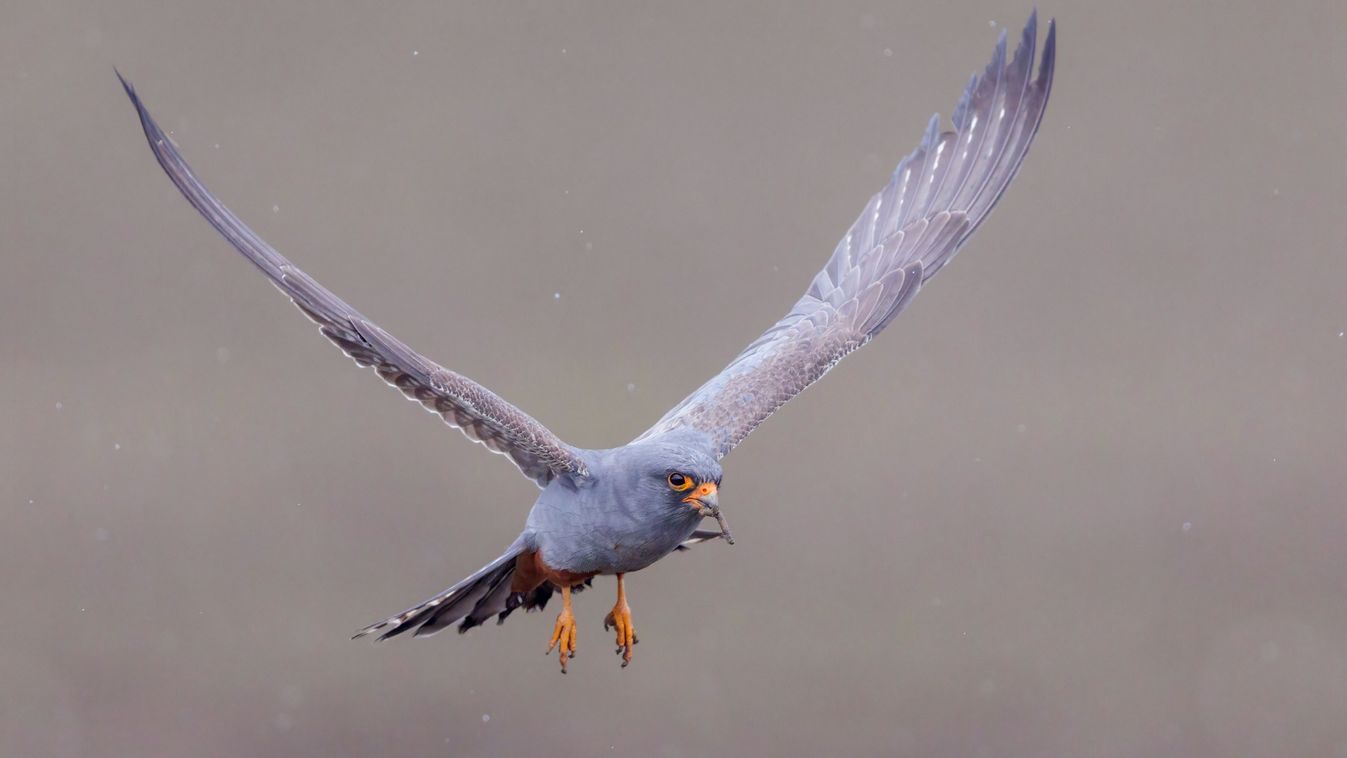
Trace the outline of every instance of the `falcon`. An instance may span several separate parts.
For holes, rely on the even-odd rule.
[[[558,649],[562,673],[576,650],[577,635],[571,597],[600,574],[616,577],[616,602],[604,620],[605,629],[614,628],[622,667],[630,663],[636,638],[624,578],[693,543],[731,537],[718,501],[722,459],[775,411],[821,377],[847,355],[870,342],[951,259],[986,218],[1020,168],[1041,121],[1051,89],[1055,57],[1055,23],[1051,21],[1035,75],[1036,11],[1023,29],[1016,51],[1008,58],[1004,29],[987,68],[971,78],[952,114],[952,130],[942,130],[938,114],[931,119],[918,147],[899,163],[889,183],[872,198],[791,310],[715,375],[630,443],[610,449],[584,449],[569,445],[535,419],[481,385],[426,358],[365,317],[265,243],[201,183],[128,82],[118,73],[158,163],[192,206],[359,366],[371,368],[386,382],[493,452],[503,454],[541,489],[520,534],[499,557],[437,595],[356,633],[385,639],[409,632],[428,637],[455,624],[461,633],[495,617],[500,624],[516,609],[541,610],[556,591],[562,603],[546,650]],[[715,518],[718,530],[699,529],[705,518]]]

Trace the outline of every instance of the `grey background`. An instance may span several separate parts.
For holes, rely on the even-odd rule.
[[[723,501],[740,543],[707,545],[630,578],[641,644],[632,668],[620,671],[599,621],[613,600],[611,579],[577,599],[581,653],[566,678],[542,652],[553,614],[517,616],[503,627],[372,647],[347,639],[356,628],[434,593],[492,558],[515,534],[536,491],[509,464],[474,447],[346,360],[196,216],[155,166],[111,68],[129,75],[208,185],[277,247],[409,344],[492,387],[575,444],[607,447],[635,436],[784,312],[936,109],[948,114],[968,75],[990,57],[996,25],[1021,26],[1028,2],[761,4],[342,3],[7,2],[0,30],[0,577],[0,755],[716,755],[1347,755],[1347,254],[1347,60],[1343,3],[1044,4],[1061,23],[1056,91],[1025,171],[956,264],[884,335],[779,414],[728,459]]]

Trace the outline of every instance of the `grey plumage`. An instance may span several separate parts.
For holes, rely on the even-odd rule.
[[[827,373],[842,358],[870,341],[908,304],[921,286],[942,269],[989,213],[1018,170],[1035,135],[1048,101],[1055,61],[1055,24],[1051,22],[1037,78],[1032,78],[1037,26],[1036,11],[1025,27],[1013,59],[1006,65],[1006,37],[1003,30],[991,62],[982,74],[973,76],[953,112],[954,131],[941,132],[939,116],[933,116],[919,147],[899,164],[887,186],[873,197],[839,243],[832,256],[791,311],[729,363],[727,367],[667,413],[637,440],[686,426],[702,430],[714,438],[718,456],[723,457],[783,404]]]
[[[933,117],[917,149],[900,163],[887,186],[874,195],[795,306],[716,375],[628,445],[603,451],[571,447],[531,417],[482,386],[423,357],[360,314],[265,243],[203,186],[128,83],[122,79],[157,161],[194,208],[320,327],[320,331],[354,360],[493,451],[506,455],[542,489],[517,540],[494,561],[436,596],[362,630],[356,636],[379,633],[382,640],[412,630],[424,637],[458,623],[462,632],[495,616],[500,623],[518,608],[541,609],[559,585],[569,609],[569,591],[581,590],[595,575],[637,572],[673,551],[726,534],[696,529],[704,516],[719,515],[717,495],[722,473],[719,461],[776,410],[881,331],[948,262],[985,219],[1019,169],[1041,121],[1051,88],[1055,59],[1055,26],[1051,21],[1037,76],[1033,77],[1037,23],[1032,15],[1009,62],[1004,31],[986,71],[973,77],[954,110],[952,131],[941,131],[939,117]],[[619,646],[628,633],[626,660],[630,660],[630,612],[619,594]],[[560,617],[554,642],[564,630]]]
[[[678,496],[669,496],[665,479],[672,469],[706,481],[719,483],[722,471],[713,454],[709,437],[695,430],[683,429],[649,440],[609,450],[583,451],[590,477],[559,477],[543,490],[529,514],[523,532],[502,556],[447,590],[411,608],[359,631],[357,637],[379,632],[383,640],[417,627],[416,636],[427,636],[463,620],[463,630],[479,625],[491,616],[509,612],[510,584],[517,557],[539,551],[550,564],[578,574],[635,572],[642,569],[694,539],[702,515],[682,504]],[[527,605],[529,596],[519,599]]]
[[[362,367],[373,367],[382,379],[491,450],[505,455],[542,488],[557,474],[586,475],[580,456],[537,421],[474,381],[433,363],[394,338],[302,271],[255,234],[198,180],[175,146],[155,122],[129,82],[118,73],[122,85],[135,106],[151,150],[168,176],[200,214],[320,327],[320,332]]]

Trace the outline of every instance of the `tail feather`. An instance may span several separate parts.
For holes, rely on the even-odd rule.
[[[508,606],[508,600],[512,594],[524,595],[525,593],[512,593],[512,582],[508,578],[493,586],[473,607],[471,611],[463,618],[458,628],[460,634],[464,633],[474,627],[481,625],[484,621],[492,616],[505,612]]]
[[[423,625],[434,625],[430,631],[418,630],[418,637],[434,633],[465,616],[495,587],[502,585],[508,587],[510,577],[514,574],[516,557],[525,550],[521,547],[513,545],[510,550],[465,579],[431,598],[388,618],[366,627],[355,634],[353,640],[379,632],[380,641],[399,635]]]
[[[546,582],[525,591],[514,591],[512,585],[518,557],[527,549],[517,545],[475,573],[440,593],[398,614],[366,627],[354,635],[353,640],[379,632],[377,640],[381,641],[415,630],[414,637],[431,636],[462,620],[458,627],[460,634],[482,624],[493,615],[497,616],[497,624],[502,623],[515,609],[522,607],[527,611],[542,610],[554,592],[552,585]],[[572,588],[575,593],[592,584],[592,578]]]
[[[469,614],[501,585],[507,588],[514,571],[513,560],[509,565],[487,575],[475,582],[451,602],[442,604],[426,612],[414,634],[415,637],[425,637],[434,635]]]

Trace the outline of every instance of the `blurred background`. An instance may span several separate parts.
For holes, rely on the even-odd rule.
[[[609,447],[633,438],[787,310],[935,111],[948,114],[970,74],[988,61],[999,27],[1021,28],[1029,2],[653,3],[57,2],[10,4],[0,31],[0,577],[0,755],[580,755],[1347,756],[1347,140],[1347,6],[1333,2],[1044,4],[1061,25],[1056,88],[1034,150],[999,208],[958,259],[883,336],[773,418],[728,460],[722,499],[738,540],[670,557],[628,582],[642,645],[623,671],[599,622],[613,601],[611,578],[578,597],[580,655],[565,678],[543,653],[555,608],[469,633],[371,646],[348,639],[357,628],[429,596],[493,558],[515,537],[537,490],[514,470],[352,366],[189,208],[156,166],[111,68],[129,76],[205,182],[276,247],[410,345],[493,388],[578,446]]]

